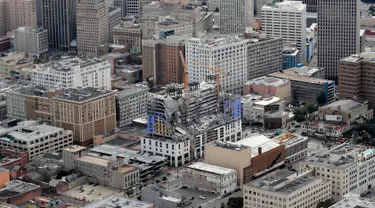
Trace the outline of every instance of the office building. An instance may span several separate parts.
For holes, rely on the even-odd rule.
[[[300,173],[288,170],[289,169],[280,169],[252,181],[244,186],[244,207],[246,208],[266,206],[270,208],[287,207],[317,207],[319,202],[323,202],[331,198],[332,194],[332,186],[330,182],[324,179],[322,179],[313,175],[312,171],[308,171]]]
[[[349,144],[343,144],[326,151],[322,151],[308,157],[304,160],[300,162],[300,170],[306,170],[310,169],[314,171],[316,176],[329,181],[332,183],[332,198],[335,200],[340,200],[349,192],[357,194],[367,193],[370,188],[374,186],[375,182],[375,173],[373,170],[375,166],[374,160],[375,160],[374,154],[375,150],[364,146]]]
[[[108,35],[109,33],[108,37],[110,42],[113,43],[113,33],[114,27],[120,24],[121,20],[121,8],[109,8],[109,12],[108,13],[109,17],[108,22],[108,31],[109,29]]]
[[[287,46],[283,48],[283,69],[287,69],[297,67],[301,62],[301,52],[294,47]]]
[[[312,24],[307,27],[309,28],[306,28],[307,33],[306,48],[306,61],[309,63],[316,54],[316,51],[318,35],[318,28],[317,23],[312,23]]]
[[[141,51],[142,45],[142,31],[141,24],[136,24],[131,21],[121,21],[120,23],[113,28],[113,43],[117,45],[123,45],[128,49],[135,49],[139,51]]]
[[[35,68],[31,69],[33,72],[31,79],[34,85],[42,86],[48,89],[62,89],[69,88],[86,87],[90,87],[106,89],[111,89],[111,79],[110,64],[105,60],[97,58],[88,58],[68,57],[64,57],[61,59],[49,62],[45,64],[40,64],[35,66]]]
[[[56,126],[72,130],[74,136],[75,142],[84,146],[87,146],[92,143],[94,135],[104,134],[112,131],[116,126],[116,116],[115,93],[114,91],[110,91],[88,87],[84,88],[76,89],[71,88],[65,89],[64,93],[53,98],[54,106],[54,114],[55,126]]]
[[[132,85],[118,92],[116,99],[117,117],[117,121],[118,127],[123,127],[132,124],[133,119],[147,116],[146,115],[146,107],[151,97],[148,91],[149,91],[148,87],[142,85],[136,84],[137,85]]]
[[[54,1],[46,0],[42,0],[42,13],[43,17],[42,20],[43,24],[43,28],[48,31],[48,40],[50,49],[57,49],[66,52],[71,51],[71,43],[77,36],[76,11],[76,0],[58,0]]]
[[[180,55],[180,50],[184,51],[185,42],[183,37],[177,36],[166,36],[168,37],[157,39],[143,39],[142,46],[143,68],[142,66],[143,73],[142,73],[144,81],[152,77],[156,85],[165,85],[173,83],[182,83],[184,70]]]
[[[154,208],[154,205],[146,202],[136,200],[136,199],[122,197],[120,196],[109,196],[101,200],[94,202],[91,203],[85,206],[87,208],[94,208],[113,207],[132,208]]]
[[[327,105],[323,106],[318,109],[318,115],[320,120],[335,122],[342,122],[349,125],[353,125],[364,122],[373,118],[373,109],[369,109],[367,100],[362,103],[351,100],[338,100]],[[335,116],[339,116],[336,119]]]
[[[73,145],[62,149],[62,156],[64,169],[68,171],[74,169],[74,161],[79,158],[82,157],[87,154],[87,150],[85,147],[77,145]]]
[[[339,2],[330,0],[318,0],[318,23],[319,29],[318,52],[318,67],[326,69],[326,79],[338,81],[338,64],[341,59],[351,55],[360,53],[360,26],[359,21],[360,17],[359,0],[343,0]]]
[[[291,44],[295,44],[297,48],[301,53],[301,62],[305,64],[306,58],[306,5],[299,1],[285,1],[278,3],[268,4],[262,7],[262,29],[265,33],[271,37],[282,38],[285,45]]]
[[[364,197],[359,196],[361,195],[350,193],[346,194],[343,199],[332,205],[328,208],[368,208],[375,207],[375,201],[372,199],[371,199]]]
[[[352,55],[348,57],[341,59],[339,63],[339,70],[338,74],[339,78],[339,84],[338,89],[340,98],[353,99],[359,101],[369,101],[369,108],[375,108],[375,97],[373,94],[375,88],[373,84],[375,80],[375,76],[373,76],[372,72],[375,67],[375,53],[371,52],[365,52],[357,55]]]
[[[77,26],[77,49],[79,54],[84,54],[94,56],[100,56],[104,55],[108,53],[109,41],[108,27],[109,23],[108,6],[105,0],[95,0],[94,2],[90,0],[81,0],[77,2],[76,6]]]
[[[243,86],[243,95],[252,94],[260,95],[261,96],[265,97],[265,98],[274,96],[280,98],[280,100],[286,103],[289,103],[293,101],[292,93],[291,88],[291,84],[290,80],[271,77],[264,76],[262,77],[261,77],[246,81]]]
[[[154,32],[155,30],[155,35],[160,36],[165,36],[164,34],[168,33],[172,30],[174,35],[192,37],[193,35],[193,22],[189,21],[179,20],[170,16],[166,16],[164,17],[160,17],[158,22],[155,23],[155,27]]]
[[[208,10],[212,12],[218,13],[220,10],[220,0],[207,0],[206,3],[207,7],[208,5]],[[216,18],[215,16],[215,20],[216,22]]]
[[[309,12],[317,13],[318,7],[318,0],[302,0],[303,3],[306,4],[306,11]]]
[[[40,124],[36,121],[29,120],[27,121],[19,122],[16,126],[8,128],[1,127],[0,130],[1,139],[0,141],[0,145],[2,149],[11,149],[17,151],[28,151],[29,160],[36,156],[41,155],[47,152],[60,151],[64,148],[69,146],[73,144],[73,132],[69,130],[65,130],[62,128],[51,126],[44,124]]]
[[[298,134],[293,134],[288,132],[272,138],[272,140],[280,144],[281,144],[285,145],[286,153],[285,163],[289,163],[288,164],[296,162],[303,159],[307,157],[308,149],[308,137],[302,136]]]
[[[31,55],[36,55],[38,56],[48,51],[48,34],[47,30],[40,28],[35,29],[28,27],[18,27],[14,32],[14,46],[15,50],[25,52]]]
[[[208,191],[212,192],[220,196],[234,192],[237,186],[237,174],[235,170],[221,167],[200,162],[196,162],[186,167],[182,174],[182,178],[184,179],[184,184],[188,187],[195,188],[199,190]]]
[[[243,34],[248,27],[252,28],[255,22],[254,19],[254,0],[220,0],[219,2],[220,28],[220,33],[225,34]]]
[[[8,21],[9,15],[9,6],[5,3],[7,3],[6,0],[0,0],[0,19],[3,21],[0,21],[0,36],[5,36],[8,30],[9,25],[8,27],[9,19]]]
[[[333,102],[334,100],[335,85],[334,81],[323,79],[321,78],[324,73],[324,69],[314,68],[305,66],[300,68],[292,68],[285,70],[268,74],[268,76],[273,77],[284,79],[289,79],[291,83],[293,98],[294,102],[295,101],[310,103],[317,104],[317,97],[324,95],[326,104]]]

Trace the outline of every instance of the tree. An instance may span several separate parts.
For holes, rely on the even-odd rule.
[[[221,204],[220,208],[227,208],[227,207],[224,202],[222,203]]]
[[[133,195],[134,191],[133,193],[133,189],[130,189],[126,191],[127,196],[129,196]]]
[[[301,122],[305,120],[306,113],[307,113],[305,108],[298,108],[293,111],[293,112],[295,116],[295,120],[298,122]]]
[[[306,103],[306,108],[307,112],[311,113],[310,114],[316,111],[317,110],[314,104],[308,103],[307,105]]]
[[[319,105],[323,105],[326,104],[326,96],[324,91],[321,91],[318,97],[317,98],[317,102]]]
[[[227,204],[228,208],[243,208],[243,198],[241,197],[230,197]]]
[[[327,200],[323,202],[319,202],[317,206],[317,208],[323,208],[321,207],[326,208],[327,208],[334,204],[334,202],[332,198],[328,199]]]
[[[162,181],[167,181],[167,177],[165,176],[163,176],[162,179]]]
[[[160,180],[156,179],[155,181],[156,183],[160,183]]]

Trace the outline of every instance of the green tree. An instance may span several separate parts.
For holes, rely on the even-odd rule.
[[[293,111],[293,112],[295,116],[295,120],[298,122],[301,122],[305,120],[306,112],[307,114],[306,108],[298,108]]]
[[[306,103],[306,108],[307,112],[311,113],[310,114],[316,111],[317,110],[314,104],[308,103],[307,105]]]
[[[243,208],[243,198],[241,197],[233,197],[229,198],[229,199],[227,203],[228,208]]]
[[[319,96],[317,98],[317,102],[319,105],[323,105],[326,104],[326,96],[324,91],[320,92]]]
[[[327,208],[334,204],[334,202],[332,198],[328,199],[327,200],[323,202],[319,202],[317,206],[317,208]]]
[[[162,181],[167,181],[167,177],[165,176],[163,176],[162,179]]]

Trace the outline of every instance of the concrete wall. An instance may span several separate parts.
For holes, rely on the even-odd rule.
[[[9,170],[4,170],[4,171],[0,173],[0,188],[4,188],[6,186],[4,185],[5,183],[10,181],[10,175]]]
[[[279,158],[278,159],[274,164],[275,165],[278,163],[285,161],[286,154],[285,147],[286,146],[280,146],[275,148],[261,154],[251,159],[252,169],[252,173],[253,175],[261,172],[267,169],[272,169],[271,165],[273,162],[278,156],[280,154]]]

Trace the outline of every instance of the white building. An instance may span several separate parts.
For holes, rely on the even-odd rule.
[[[307,157],[308,149],[308,137],[303,136],[296,134],[289,133],[285,133],[280,135],[273,138],[271,139],[280,144],[284,144],[285,145],[286,155],[285,161],[289,163],[293,163],[297,161],[301,160]]]
[[[300,173],[288,170],[289,169],[278,169],[266,175],[256,179],[247,184],[245,184],[243,189],[244,193],[244,208],[264,207],[273,208],[311,207],[316,207],[319,203],[331,198],[331,184],[329,181],[313,176],[312,171]]]
[[[184,179],[183,183],[187,186],[192,188],[196,188],[200,190],[209,191],[214,193],[218,195],[223,195],[231,193],[236,189],[237,185],[237,174],[235,170],[200,162],[192,164],[185,168],[182,174]]]
[[[69,88],[86,87],[103,88],[109,90],[111,89],[111,67],[108,61],[96,58],[92,59],[70,58],[64,58],[60,60],[38,65],[33,69],[33,73],[31,79],[33,84],[36,85],[42,86],[48,89],[59,88]]]
[[[343,196],[350,192],[358,194],[367,193],[369,189],[375,185],[375,149],[370,149],[365,146],[346,144],[342,144],[328,151],[323,151],[311,156],[300,162],[300,170],[312,169],[317,174],[315,175],[332,183],[332,198],[335,200],[341,200]]]
[[[10,128],[6,128],[0,127],[0,149],[10,149],[21,152],[23,151],[28,152],[29,160],[36,156],[41,155],[47,152],[58,151],[73,144],[73,135],[72,131],[61,128],[56,127],[43,124],[40,124],[36,121],[32,121],[31,120],[27,121],[20,122],[15,126]]]
[[[247,27],[253,28],[254,22],[254,0],[219,0],[220,29],[220,33],[227,34],[243,34]]]
[[[249,40],[240,38],[235,36],[228,36],[230,35],[217,38],[191,38],[185,42],[185,47],[186,61],[188,70],[189,82],[200,82],[206,80],[208,75],[215,75],[216,73],[215,69],[225,72],[220,77],[220,85],[223,91],[234,94],[241,94],[243,84],[247,79],[247,65],[248,61],[247,44]]]
[[[190,161],[190,141],[186,137],[181,139],[163,138],[153,136],[149,136],[151,137],[142,138],[141,143],[141,151],[149,153],[155,155],[163,156],[168,158],[171,166],[177,166],[185,164]]]
[[[297,47],[301,52],[301,61],[303,64],[306,60],[306,5],[299,1],[286,1],[278,3],[272,4],[267,4],[262,7],[262,30],[268,35],[272,37],[278,38],[282,38],[284,44],[296,43]]]
[[[363,198],[356,194],[348,193],[342,200],[329,207],[330,208],[371,208],[375,207],[375,202],[373,199],[367,198]]]
[[[14,44],[15,50],[25,52],[31,55],[36,55],[38,56],[48,51],[48,35],[47,30],[40,28],[34,29],[30,27],[18,27],[14,32]]]

